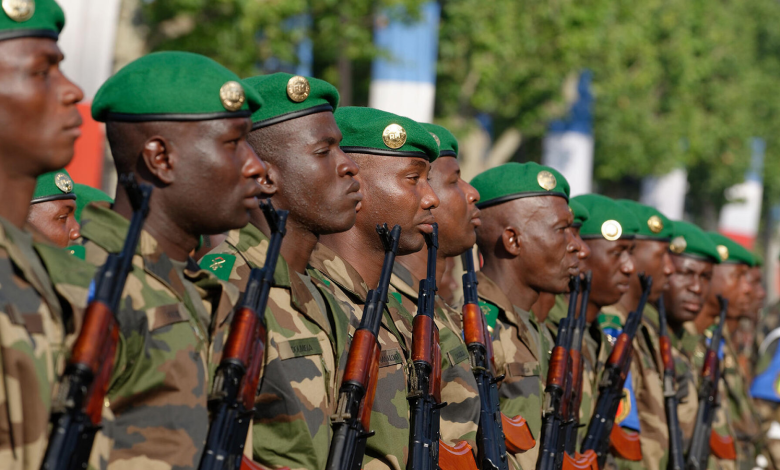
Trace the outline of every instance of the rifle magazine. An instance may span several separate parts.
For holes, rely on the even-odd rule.
[[[505,443],[507,451],[514,454],[524,452],[530,450],[535,446],[536,442],[528,426],[526,421],[523,417],[519,416],[510,419],[502,413],[501,415],[503,432],[505,436]]]

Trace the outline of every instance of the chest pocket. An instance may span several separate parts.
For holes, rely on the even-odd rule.
[[[517,363],[513,362],[506,365],[506,371],[508,376],[513,377],[531,377],[540,375],[540,365],[538,361],[532,361],[534,362]]]
[[[161,328],[177,323],[187,321],[189,315],[190,315],[185,306],[181,303],[176,303],[156,307],[146,311],[148,321],[149,329],[152,332]]]

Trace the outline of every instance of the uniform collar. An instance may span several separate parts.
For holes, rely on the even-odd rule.
[[[365,302],[369,288],[358,272],[347,261],[343,259],[331,249],[321,243],[317,243],[314,251],[310,259],[310,265],[324,274],[343,289]]]
[[[419,295],[418,289],[414,286],[419,286],[419,280],[405,267],[396,261],[394,265],[391,280],[391,285],[398,291],[416,302]]]

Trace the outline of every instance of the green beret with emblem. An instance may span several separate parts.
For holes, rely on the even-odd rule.
[[[97,121],[143,122],[150,121],[201,121],[241,117],[249,117],[263,105],[262,97],[253,89],[244,86],[235,74],[215,61],[202,55],[177,51],[166,51],[149,54],[128,64],[105,82],[97,92],[92,105],[92,116]]]
[[[568,201],[570,189],[568,182],[557,170],[533,162],[521,163],[511,162],[487,170],[474,177],[470,183],[480,194],[480,200],[476,207],[483,208],[521,198],[543,196],[557,196],[562,197]]]
[[[642,240],[640,239],[663,241],[670,241],[673,234],[672,224],[670,220],[659,211],[653,207],[631,200],[622,199],[616,202],[631,211],[635,215],[639,222],[639,230],[636,235],[635,239]]]
[[[75,183],[73,192],[76,194],[76,210],[74,214],[76,220],[80,222],[81,218],[80,217],[82,212],[87,205],[94,202],[108,202],[109,204],[113,204],[113,199],[107,194],[99,189],[83,184]]]
[[[323,80],[286,73],[277,73],[269,75],[252,77],[243,80],[245,88],[250,88],[256,91],[263,99],[263,106],[252,114],[253,130],[308,115],[326,111],[333,112],[337,109],[340,98],[336,87]]]
[[[691,223],[683,221],[672,221],[673,237],[670,243],[670,251],[676,254],[718,264],[721,260],[715,243],[698,227]]]
[[[580,236],[584,239],[604,239],[612,241],[623,239],[633,239],[639,231],[639,221],[631,211],[611,198],[596,194],[584,194],[571,199],[581,204],[589,211],[589,217],[582,225],[580,229]]]
[[[56,41],[65,23],[65,18],[62,8],[53,0],[2,0],[2,13],[0,13],[0,40],[4,40],[28,37],[50,38]]]
[[[706,232],[706,234],[716,246],[721,259],[721,263],[726,264],[744,264],[751,267],[755,266],[755,258],[751,252],[738,243],[722,234],[715,232]]]
[[[435,124],[425,123],[420,123],[420,125],[432,134],[439,147],[439,157],[458,157],[458,141],[450,131],[443,127]]]
[[[417,122],[411,119],[373,108],[361,107],[344,107],[338,109],[334,115],[337,123],[343,135],[341,149],[346,153],[354,153],[385,156],[414,157],[422,158],[432,162],[439,156],[439,148],[433,136]]]
[[[31,204],[40,203],[50,201],[68,199],[76,199],[76,195],[74,192],[74,184],[69,174],[65,169],[43,174],[38,177]]]
[[[579,202],[574,199],[569,199],[569,206],[572,212],[574,219],[572,226],[575,228],[581,227],[584,222],[588,220],[589,216],[588,210]]]

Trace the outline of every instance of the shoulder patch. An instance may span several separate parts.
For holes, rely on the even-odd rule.
[[[607,313],[599,313],[597,320],[599,327],[608,338],[613,344],[622,331],[622,321],[620,317],[616,315]]]
[[[86,255],[86,251],[84,246],[82,245],[77,245],[73,246],[66,247],[66,251],[77,258],[82,259],[80,260],[85,260]]]
[[[398,292],[392,292],[391,295],[399,304],[403,304],[401,294]]]
[[[479,301],[480,309],[485,316],[486,320],[488,326],[491,330],[495,328],[496,323],[499,311],[498,308],[494,305],[484,301]]]
[[[202,258],[199,264],[201,269],[207,270],[215,274],[220,280],[229,281],[231,272],[236,260],[236,256],[228,254],[209,254]]]

